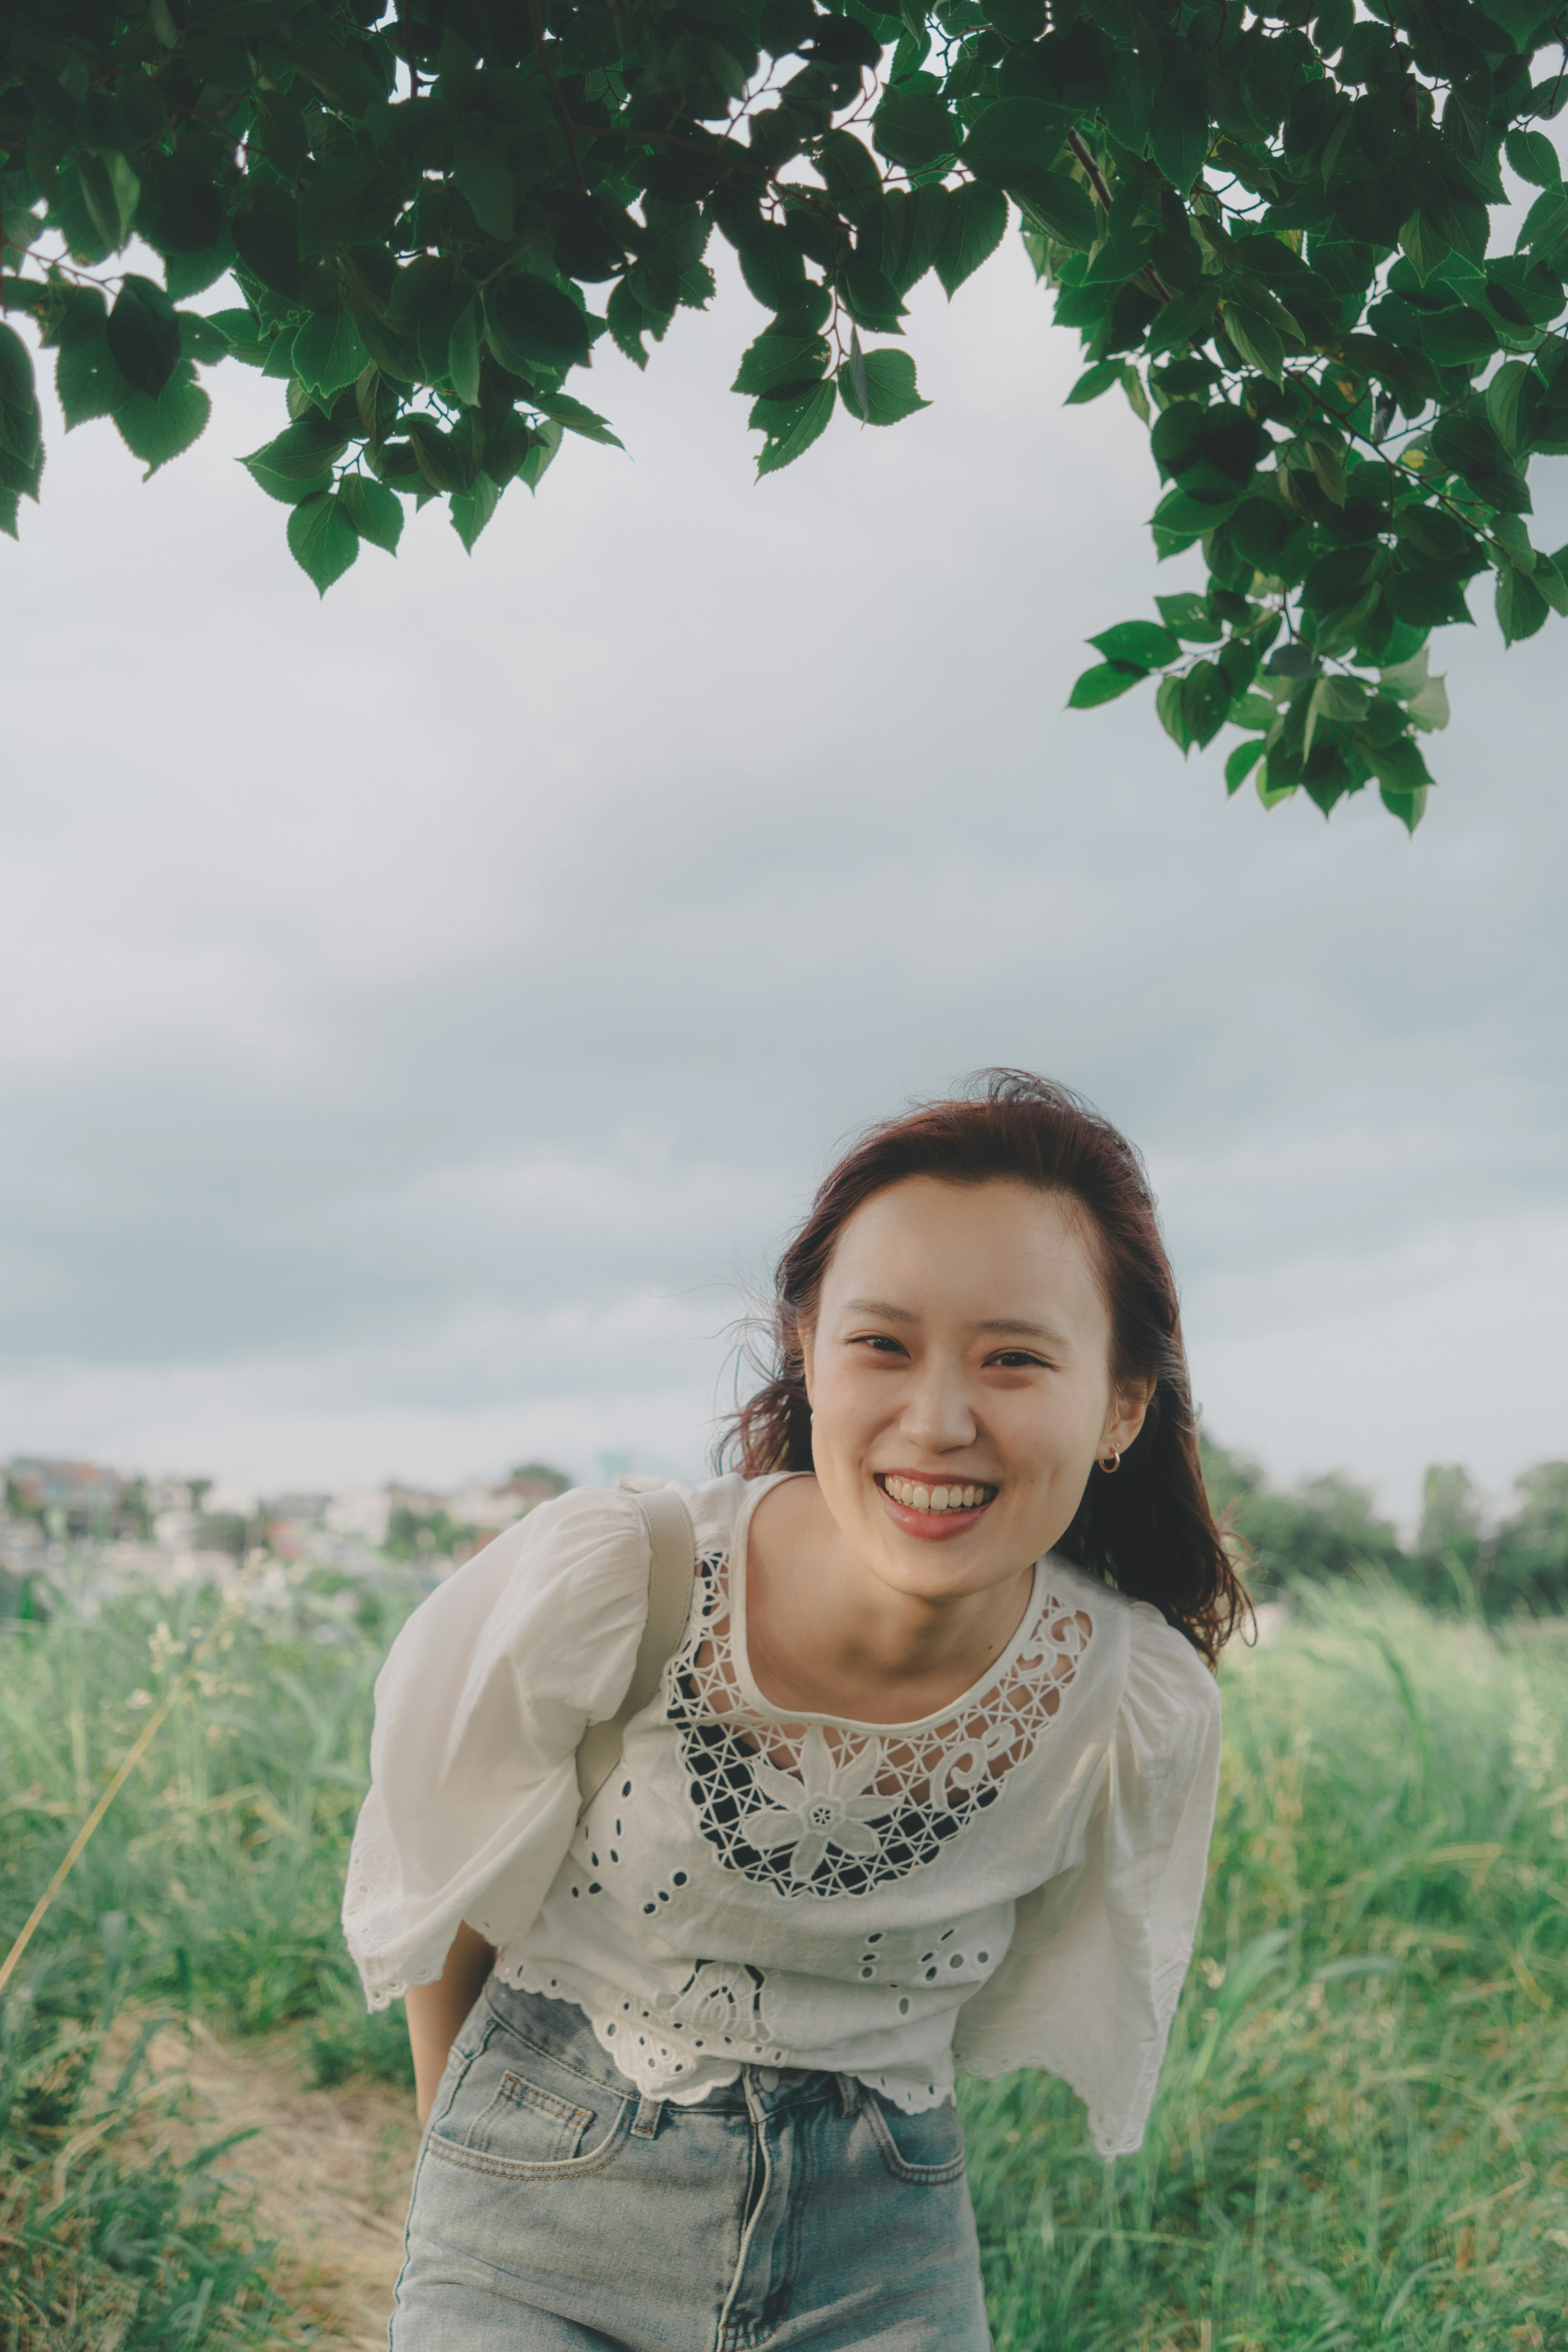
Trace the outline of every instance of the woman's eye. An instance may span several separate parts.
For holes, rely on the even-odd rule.
[[[852,1344],[883,1353],[902,1355],[904,1351],[901,1343],[889,1335],[873,1334],[862,1336]]]
[[[993,1364],[1007,1369],[1044,1369],[1042,1360],[1026,1351],[1019,1350],[1009,1350],[1001,1352],[988,1360]]]

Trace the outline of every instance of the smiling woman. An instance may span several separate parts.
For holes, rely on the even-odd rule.
[[[1120,1135],[1061,1087],[1013,1073],[988,1073],[976,1092],[876,1129],[831,1173],[779,1267],[773,1374],[727,1433],[738,1469],[679,1496],[685,1525],[670,1581],[670,1499],[577,1491],[542,1507],[465,1567],[408,1622],[378,1685],[372,1783],[356,1837],[344,1922],[373,2003],[405,1993],[424,2131],[392,2336],[393,2349],[772,2345],[796,2352],[979,2352],[988,2342],[953,2076],[1042,2066],[1077,2089],[1105,2157],[1140,2144],[1201,1900],[1219,1752],[1212,1659],[1242,1600],[1202,1493],[1174,1286],[1140,1161]],[[583,1768],[608,1736],[613,1769]]]

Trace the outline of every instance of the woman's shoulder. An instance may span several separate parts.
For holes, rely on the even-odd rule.
[[[759,1492],[775,1482],[772,1477],[748,1478],[735,1471],[701,1482],[630,1478],[615,1490],[618,1498],[629,1499],[634,1507],[637,1495],[662,1486],[678,1496],[685,1506],[692,1524],[699,1558],[717,1553],[728,1554],[742,1516]]]
[[[1178,1720],[1200,1726],[1219,1716],[1219,1697],[1215,1675],[1189,1641],[1167,1622],[1154,1604],[1129,1597],[1054,1553],[1049,1556],[1051,1591],[1059,1601],[1082,1610],[1102,1639],[1104,1665],[1120,1669],[1122,1679],[1120,1711],[1123,1720],[1155,1736]]]

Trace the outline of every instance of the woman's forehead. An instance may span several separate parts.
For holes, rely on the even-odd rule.
[[[907,1315],[967,1310],[975,1321],[1025,1315],[1025,1300],[1054,1299],[1082,1311],[1100,1292],[1082,1212],[1071,1198],[1002,1178],[972,1186],[917,1176],[876,1193],[845,1222],[826,1270],[821,1304],[841,1312],[855,1299]]]

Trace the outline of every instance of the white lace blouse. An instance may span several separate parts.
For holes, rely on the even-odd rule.
[[[1215,1804],[1219,1744],[1218,1693],[1202,1661],[1158,1615],[1049,1554],[1035,1565],[1033,1595],[1012,1643],[969,1693],[939,1714],[900,1726],[782,1714],[756,1688],[746,1643],[746,1535],[752,1509],[773,1481],[729,1477],[685,1489],[700,1556],[685,1635],[654,1697],[628,1725],[622,1762],[578,1825],[574,1752],[587,1723],[614,1715],[628,1684],[647,1607],[649,1557],[643,1519],[629,1495],[580,1488],[538,1508],[470,1560],[418,1608],[400,1633],[377,1684],[371,1781],[354,1839],[342,1916],[372,2008],[439,1974],[460,1920],[497,1945],[503,1980],[576,2003],[622,2072],[654,2096],[689,2104],[748,2064],[827,2069],[858,2076],[911,2112],[950,2097],[955,2069],[987,2076],[1035,2065],[1062,2076],[1086,2103],[1094,2142],[1107,2158],[1139,2146],[1197,1920]]]

